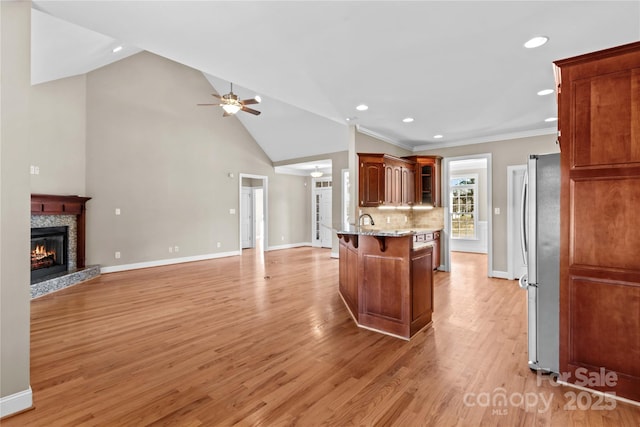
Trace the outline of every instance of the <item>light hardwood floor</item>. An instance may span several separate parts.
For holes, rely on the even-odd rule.
[[[428,426],[523,425],[638,426],[640,407],[618,402],[613,410],[567,410],[573,389],[551,385],[545,378],[539,386],[536,375],[527,368],[525,294],[514,281],[486,278],[486,256],[452,253],[453,273],[436,273],[434,323],[408,342],[356,328],[338,295],[338,260],[330,259],[328,250],[301,248],[266,253],[264,262],[258,251],[246,250],[242,256],[105,275],[32,302],[31,377],[35,409],[2,420],[2,426],[40,426],[87,425],[118,426],[155,425],[207,426],[230,425],[375,425]],[[491,402],[502,393],[510,402],[505,407]],[[584,395],[576,405],[588,403]]]

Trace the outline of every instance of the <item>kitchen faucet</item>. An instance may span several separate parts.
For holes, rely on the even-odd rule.
[[[362,221],[362,218],[365,217],[369,217],[370,221],[370,225],[375,225],[375,223],[373,219],[370,214],[366,213],[361,215],[360,216],[358,221],[358,225],[360,226]]]

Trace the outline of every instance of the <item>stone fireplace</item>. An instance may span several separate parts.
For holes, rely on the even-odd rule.
[[[91,198],[76,196],[64,196],[33,194],[31,198],[31,293],[32,299],[94,277],[99,274],[99,266],[85,266],[85,228],[86,202]]]

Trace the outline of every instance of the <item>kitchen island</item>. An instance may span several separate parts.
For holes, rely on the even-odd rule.
[[[340,242],[339,255],[339,292],[352,317],[358,326],[407,340],[416,333],[430,324],[433,310],[433,245],[425,242],[414,243],[414,236],[425,231],[399,230],[375,230],[356,227],[336,231]]]

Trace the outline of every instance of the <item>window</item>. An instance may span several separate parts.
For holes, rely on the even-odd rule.
[[[477,221],[476,200],[478,174],[469,174],[462,176],[452,176],[450,180],[451,233],[451,237],[455,239],[476,239]]]

